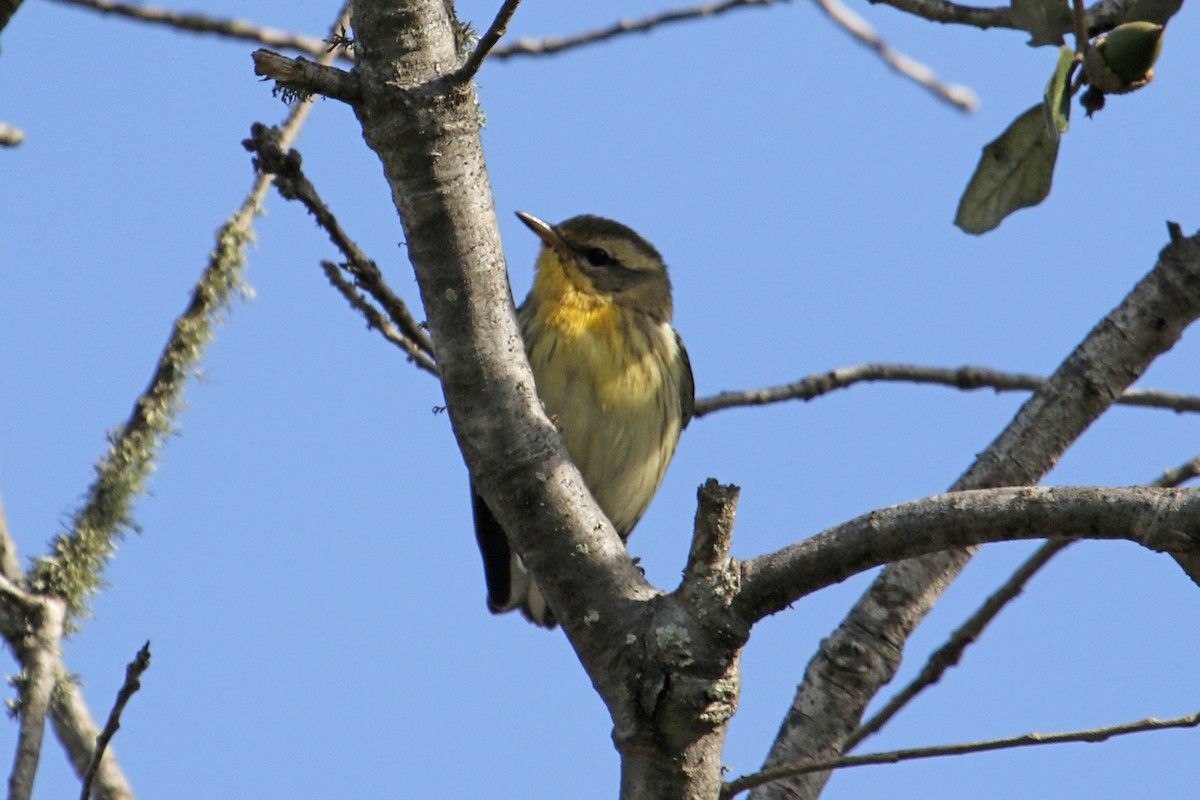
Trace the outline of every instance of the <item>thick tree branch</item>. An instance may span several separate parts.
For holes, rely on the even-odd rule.
[[[1132,384],[1158,355],[1170,349],[1200,312],[1200,235],[1185,239],[1172,224],[1172,241],[1160,254],[1157,264],[1116,309],[1097,325],[1040,390],[1025,403],[1015,418],[951,489],[959,490],[1028,484],[1039,480],[1078,436]],[[970,558],[970,552],[951,551],[891,564],[879,576],[836,631],[824,641],[811,663],[768,757],[766,767],[799,760],[837,757],[842,744],[857,727],[868,701],[895,673],[907,637]],[[828,775],[820,773],[786,779],[754,790],[754,798],[816,799]]]
[[[533,573],[614,720],[613,739],[622,758],[622,797],[626,800],[714,797],[720,788],[720,749],[739,689],[738,631],[711,631],[678,596],[655,592],[637,569],[615,531],[593,500],[539,401],[516,322],[479,135],[476,100],[471,86],[452,79],[458,64],[454,21],[442,0],[415,0],[401,4],[378,0],[357,0],[355,8],[356,72],[362,76],[364,101],[355,107],[368,144],[380,157],[402,220],[410,257],[418,280],[454,431],[477,488],[499,519],[513,547]]]
[[[14,764],[9,780],[8,797],[12,800],[28,800],[32,797],[34,781],[39,763],[46,722],[57,678],[55,667],[60,657],[60,646],[66,615],[66,604],[55,598],[31,598],[27,599],[26,632],[20,639],[10,642],[23,668],[18,680],[19,690],[19,732]]]
[[[1200,549],[1200,490],[1143,488],[1053,487],[1016,487],[952,492],[873,511],[769,555],[742,562],[740,592],[733,602],[735,611],[748,619],[756,620],[779,611],[804,596],[876,566],[941,551],[971,547],[990,542],[1048,538],[1127,539],[1159,552],[1194,552]]]
[[[967,647],[975,642],[984,630],[1007,605],[1021,593],[1029,581],[1051,560],[1075,541],[1067,539],[1054,539],[1043,544],[1035,553],[1019,566],[1004,584],[991,594],[974,614],[954,631],[945,643],[931,654],[919,674],[907,685],[890,699],[887,704],[852,733],[842,745],[842,752],[849,752],[862,741],[880,730],[901,710],[925,689],[937,683],[949,668],[958,664]]]
[[[1070,743],[1093,743],[1102,742],[1114,737],[1150,731],[1200,727],[1200,712],[1193,714],[1163,720],[1152,718],[1100,728],[1044,734],[1032,733],[1014,737],[920,748],[916,748],[844,757],[822,761],[797,762],[739,778],[727,784],[720,797],[725,800],[756,786],[791,776],[859,766],[892,764],[910,760],[970,754],[1022,747]]]
[[[1072,540],[1056,539],[1047,542],[1017,568],[1011,576],[961,625],[954,631],[942,646],[933,651],[917,676],[847,738],[841,750],[847,752],[884,727],[895,715],[924,690],[937,683],[948,669],[958,664],[968,646],[974,643],[987,627],[1009,603],[1018,597],[1032,578],[1058,554],[1072,544]],[[1196,458],[1178,467],[1169,469],[1147,485],[1151,487],[1173,488],[1200,474],[1200,458]]]
[[[1015,391],[1037,391],[1048,387],[1048,379],[1037,375],[1005,372],[978,366],[943,368],[904,364],[866,363],[810,375],[791,384],[749,390],[724,392],[697,401],[694,416],[699,417],[728,408],[763,405],[793,400],[807,401],[861,382],[891,382],[942,385],[967,390],[990,388],[998,392]],[[1200,397],[1149,389],[1127,389],[1115,402],[1122,405],[1161,408],[1181,412],[1200,412]]]

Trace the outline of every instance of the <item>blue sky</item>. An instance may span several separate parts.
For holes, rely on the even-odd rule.
[[[1056,56],[1016,33],[933,26],[884,7],[855,6],[895,46],[981,96],[981,112],[966,117],[896,76],[804,2],[671,27],[554,57],[488,63],[479,77],[489,169],[515,293],[528,291],[537,241],[511,213],[522,209],[554,221],[585,211],[617,218],[642,232],[667,258],[699,395],[793,381],[809,373],[872,360],[1048,373],[1153,264],[1171,219],[1190,233],[1200,226],[1200,156],[1196,144],[1200,24],[1187,8],[1171,24],[1154,84],[1087,119],[1075,108],[1049,199],[982,237],[965,236],[950,224],[981,147],[1040,96]],[[130,658],[150,638],[155,660],[114,744],[136,791],[147,797],[469,796],[606,798],[616,796],[617,766],[607,715],[562,635],[487,614],[463,468],[434,382],[369,330],[328,287],[316,263],[337,256],[303,211],[271,195],[248,266],[254,293],[221,329],[137,517],[144,532],[124,543],[88,625],[66,648],[96,714],[106,714]],[[108,430],[127,416],[212,245],[212,234],[241,200],[253,176],[241,142],[253,121],[277,122],[286,110],[252,74],[248,45],[131,24],[42,0],[28,0],[2,36],[0,117],[26,130],[26,144],[0,156],[7,197],[0,223],[7,265],[0,273],[0,492],[23,557],[37,556],[82,495]],[[1123,543],[1075,546],[1045,570],[950,674],[862,751],[1069,729],[1196,711],[1200,595],[1170,560]],[[1014,414],[1020,395],[874,384],[802,403],[720,412],[689,427],[663,488],[630,542],[654,584],[673,588],[687,553],[696,487],[708,476],[743,486],[734,553],[750,558],[874,508],[943,491]],[[1112,741],[846,771],[833,777],[826,798],[1194,797],[1196,733],[1171,731]],[[743,699],[725,755],[733,775],[760,764],[811,653],[867,584],[861,575],[757,626],[745,654]],[[308,173],[347,227],[412,304],[417,297],[388,190],[348,108],[322,101],[298,141]],[[1113,409],[1068,452],[1048,483],[1120,485],[1145,482],[1200,452],[1200,419],[1147,409]],[[1032,543],[987,547],[913,638],[900,680],[1034,548]],[[571,33],[662,8],[640,1],[583,9],[529,0],[511,24],[512,37]],[[204,11],[322,36],[336,8],[305,2],[208,3]],[[1191,332],[1139,385],[1197,394],[1197,333]],[[78,790],[55,743],[47,746],[36,797],[66,797]],[[484,29],[498,4],[459,0],[459,14]],[[12,752],[16,727],[0,725],[0,752]]]

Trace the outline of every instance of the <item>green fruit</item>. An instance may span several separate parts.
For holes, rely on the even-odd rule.
[[[1150,22],[1130,22],[1117,27],[1105,38],[1104,55],[1108,66],[1120,77],[1129,83],[1134,83],[1146,77],[1153,67],[1161,51],[1164,27]]]

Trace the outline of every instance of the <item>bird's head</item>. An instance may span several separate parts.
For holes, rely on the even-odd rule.
[[[669,321],[672,315],[671,286],[664,261],[656,249],[631,228],[600,216],[584,215],[573,217],[557,225],[551,225],[528,213],[517,211],[517,216],[543,241],[543,247],[537,262],[538,277],[550,282],[565,281],[575,292],[646,313],[661,321]]]

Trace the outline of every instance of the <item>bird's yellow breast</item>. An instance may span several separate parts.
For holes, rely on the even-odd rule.
[[[521,315],[525,344],[539,394],[548,414],[555,418],[569,452],[596,499],[622,536],[626,536],[645,510],[662,479],[684,423],[680,396],[684,375],[678,340],[667,322],[638,317],[640,313],[577,285],[552,254],[542,253],[533,294],[539,300],[522,308]]]

